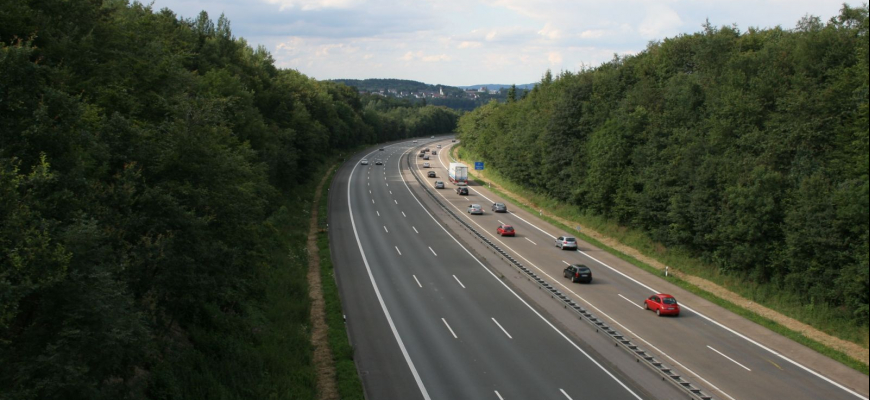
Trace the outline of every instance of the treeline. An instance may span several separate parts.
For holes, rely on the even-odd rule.
[[[492,103],[462,117],[459,130],[462,143],[510,180],[589,212],[647,231],[651,238],[666,245],[685,248],[725,272],[790,293],[808,308],[823,303],[860,326],[868,321],[868,131],[868,11],[867,6],[856,8],[844,7],[839,15],[826,23],[810,16],[801,20],[795,29],[753,29],[743,32],[734,27],[707,27],[701,32],[653,43],[637,56],[617,57],[597,68],[554,76],[548,72],[526,98],[502,104]]]
[[[408,100],[374,95],[363,95],[361,99],[366,120],[375,130],[379,139],[384,140],[393,140],[418,135],[431,135],[455,132],[460,115],[454,110],[440,106],[426,106],[418,102],[413,102]]]
[[[214,23],[204,12],[192,20],[125,0],[44,1],[0,1],[0,399],[186,399],[316,398],[310,344],[304,246],[309,194],[330,154],[368,143],[451,131],[449,112],[427,108],[380,110],[367,108],[353,89],[336,83],[319,82],[296,71],[275,68],[271,54],[232,36],[229,21],[222,16]],[[402,125],[402,129],[384,129],[383,120]]]

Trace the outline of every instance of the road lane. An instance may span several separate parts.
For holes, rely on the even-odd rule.
[[[816,399],[820,398],[843,399],[867,398],[867,378],[839,370],[844,375],[850,375],[852,385],[840,385],[807,366],[790,360],[785,356],[705,315],[695,312],[695,304],[708,310],[717,308],[610,255],[583,242],[579,252],[561,251],[552,245],[554,236],[563,233],[521,209],[513,209],[507,214],[472,216],[465,215],[466,220],[476,225],[494,241],[528,266],[536,266],[538,275],[547,275],[550,282],[561,286],[560,290],[573,296],[601,316],[607,318],[615,328],[638,336],[664,353],[716,389],[713,394],[739,399],[772,398]],[[656,318],[653,313],[643,311],[623,301],[612,301],[614,296],[635,299],[639,303],[654,292],[655,285],[658,290],[678,293],[685,310],[680,318]],[[734,354],[748,354],[747,366],[754,371],[746,376],[723,366],[722,362],[708,355],[709,351],[706,347],[710,343],[719,343],[732,349]],[[593,267],[593,285],[572,285],[562,278],[563,260],[573,263],[582,263]],[[449,190],[436,192],[460,210],[468,200],[486,205],[484,198],[499,202],[508,203],[480,186],[471,186],[470,196],[461,198]],[[525,240],[497,237],[489,228],[500,221],[513,225],[517,230],[517,237]],[[446,170],[448,149],[444,148],[435,164],[439,169]],[[628,276],[641,276],[646,284]],[[550,244],[548,249],[537,246],[541,243]],[[777,335],[762,333],[762,339]],[[766,330],[759,327],[753,327],[753,332]],[[803,351],[800,345],[794,344],[798,351]],[[717,309],[717,314],[730,314]],[[771,358],[777,359],[784,362],[772,362]]]

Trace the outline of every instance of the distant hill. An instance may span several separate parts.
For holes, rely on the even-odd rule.
[[[483,85],[464,87],[457,87],[438,84],[433,85],[411,80],[393,79],[335,79],[330,81],[354,87],[365,96],[380,96],[407,100],[412,103],[419,103],[443,106],[457,110],[470,111],[492,100],[503,102],[506,100],[506,92],[510,85]],[[487,92],[479,92],[480,86],[487,86]],[[473,89],[467,92],[466,88]],[[521,88],[528,85],[517,86]]]
[[[361,91],[372,92],[387,91],[391,89],[396,91],[409,93],[422,92],[438,92],[440,88],[444,88],[445,94],[448,92],[461,91],[461,89],[451,86],[436,84],[427,84],[419,81],[396,79],[335,79],[331,81],[355,87]]]

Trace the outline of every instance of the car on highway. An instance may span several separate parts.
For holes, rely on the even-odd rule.
[[[382,161],[378,159],[378,160],[375,161],[375,165],[383,165],[383,162]]]
[[[456,139],[452,139],[451,142],[455,143],[456,141]]]
[[[439,149],[442,147],[441,143],[440,145],[439,143],[436,147]]]
[[[437,151],[433,150],[432,152],[431,150],[431,155],[437,155]]]
[[[434,187],[437,189],[444,189],[445,187],[445,185],[443,181],[437,181],[434,183]],[[433,170],[432,172],[434,172]]]
[[[428,155],[424,155],[423,158],[425,160],[429,160],[430,158],[431,157],[427,154]]]
[[[424,162],[423,164],[423,168],[430,168],[430,164],[428,162]]]
[[[419,141],[416,140],[414,140],[413,143],[415,144]]]
[[[467,195],[469,194],[468,189],[467,187],[456,187],[456,193],[460,195]]]
[[[679,316],[680,308],[676,300],[672,295],[661,293],[649,297],[644,302],[644,309],[655,311],[658,316],[667,315]]]
[[[435,178],[436,176],[436,175],[435,171],[429,171],[427,174],[428,177],[431,178]]]
[[[573,264],[565,268],[563,272],[564,277],[571,279],[571,283],[582,282],[587,283],[591,283],[592,279],[592,272],[590,268],[585,265],[581,264]]]
[[[381,147],[383,148],[379,148],[379,151],[385,151],[385,148]]]
[[[501,213],[505,213],[507,212],[507,208],[505,204],[503,203],[494,203],[492,206],[492,211],[494,212]]]
[[[418,157],[424,157],[425,155],[425,153],[422,153],[422,152],[418,154]]]
[[[434,139],[434,136],[429,137],[432,139]]]
[[[576,238],[568,236],[559,236],[555,241],[555,246],[560,248],[563,250],[568,249],[577,250],[577,243]]]
[[[430,150],[428,147],[426,148],[425,148],[422,150],[425,154],[425,152],[429,152]]]
[[[470,206],[469,204],[467,211],[469,214],[476,215],[482,215],[483,213],[483,207],[478,204],[471,204]]]
[[[361,161],[361,165],[368,165],[369,163],[367,159],[362,159]]]
[[[515,236],[515,230],[511,225],[501,224],[500,224],[497,229],[497,233],[502,236]]]

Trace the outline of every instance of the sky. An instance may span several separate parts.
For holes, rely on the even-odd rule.
[[[600,65],[617,55],[632,55],[643,51],[650,42],[700,31],[707,20],[714,26],[736,25],[739,29],[781,27],[792,30],[803,16],[812,15],[826,21],[839,13],[844,0],[613,0],[605,1],[575,0],[152,0],[154,11],[167,7],[181,17],[194,18],[204,9],[215,22],[222,13],[230,20],[233,36],[246,39],[253,48],[261,44],[272,54],[277,67],[297,70],[318,80],[337,79],[395,78],[455,86],[486,84],[524,84],[539,81],[545,72],[576,71]],[[857,7],[864,3],[852,0],[844,3]]]

